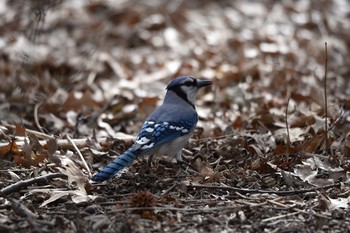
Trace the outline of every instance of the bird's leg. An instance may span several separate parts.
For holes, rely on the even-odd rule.
[[[148,174],[152,174],[151,164],[152,162],[153,155],[149,155],[149,156],[146,157],[146,156],[142,158],[142,161],[141,166],[139,172],[139,173],[143,175]]]
[[[150,156],[149,154],[148,161],[148,167],[151,168],[152,167],[152,163],[154,155],[152,153]]]
[[[189,167],[191,167],[191,165],[185,161],[183,160],[182,155],[182,150],[180,150],[176,155],[176,160],[177,162],[180,166],[182,168],[185,170]]]

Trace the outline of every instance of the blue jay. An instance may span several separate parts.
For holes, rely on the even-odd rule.
[[[138,136],[134,144],[127,150],[108,165],[92,177],[92,181],[97,182],[101,182],[111,178],[118,172],[133,162],[137,157],[147,155],[149,156],[149,163],[155,155],[166,155],[172,158],[176,156],[177,162],[183,162],[181,153],[183,148],[187,142],[195,128],[198,120],[198,116],[195,107],[195,100],[198,89],[209,85],[213,82],[205,80],[199,80],[190,76],[180,76],[170,82],[166,88],[167,90],[163,104],[157,109],[146,119]]]

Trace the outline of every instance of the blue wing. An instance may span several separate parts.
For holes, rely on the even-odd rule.
[[[139,149],[146,152],[153,148],[157,146],[171,141],[177,138],[187,134],[191,133],[196,124],[195,118],[193,121],[187,121],[171,122],[165,121],[161,122],[157,122],[153,120],[148,120],[144,123],[142,128],[136,140],[134,145],[134,149]]]
[[[177,104],[166,104],[168,105],[163,105],[152,113],[147,119],[144,124],[135,142],[134,146],[135,150],[139,149],[142,150],[142,153],[146,153],[153,148],[165,143],[169,142],[177,138],[187,134],[191,133],[195,127],[198,120],[198,116],[195,110],[190,105],[189,109],[185,109]]]

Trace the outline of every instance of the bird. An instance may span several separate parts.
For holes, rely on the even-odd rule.
[[[188,141],[196,126],[198,119],[198,115],[195,106],[195,101],[198,89],[211,85],[213,81],[207,80],[200,80],[192,76],[179,76],[168,83],[166,89],[166,93],[162,105],[150,114],[144,123],[133,145],[104,168],[94,175],[91,179],[94,182],[101,182],[110,179],[117,173],[132,163],[136,159],[141,156],[148,156],[148,162],[150,163],[154,156],[165,155],[171,158],[175,157],[178,163],[184,162],[182,158],[182,150]]]

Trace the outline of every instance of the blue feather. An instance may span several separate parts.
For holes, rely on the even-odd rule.
[[[121,170],[123,169],[130,164],[138,157],[139,153],[139,151],[134,151],[133,147],[130,147],[130,148],[117,158],[106,166],[106,167],[93,176],[91,180],[95,182],[100,182],[111,178],[112,177]]]
[[[186,134],[189,134],[193,129],[194,124],[195,126],[196,121],[193,123],[183,121],[177,122],[168,122],[166,121],[162,122],[158,122],[150,120],[147,120],[144,124],[136,140],[136,144],[138,144],[143,153],[146,153],[153,148],[157,146],[171,141]]]
[[[181,86],[185,81],[189,80],[190,77],[191,79],[196,80],[191,76],[180,76],[170,82],[166,88],[166,89],[170,89],[176,86]]]

